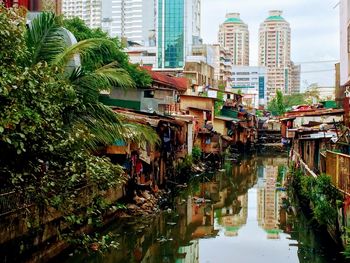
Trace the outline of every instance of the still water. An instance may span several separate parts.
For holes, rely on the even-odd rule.
[[[107,231],[118,235],[119,248],[103,256],[99,255],[88,256],[80,254],[69,257],[65,262],[95,262],[126,263],[130,262],[155,263],[198,263],[224,263],[228,262],[251,263],[265,262],[272,263],[317,263],[342,262],[338,252],[329,246],[329,240],[323,238],[312,230],[307,221],[302,215],[295,216],[293,212],[299,210],[289,206],[289,198],[284,187],[287,158],[282,156],[253,156],[244,160],[240,164],[226,163],[224,169],[214,174],[208,174],[194,177],[187,188],[180,191],[175,198],[173,209],[166,211],[155,217],[145,218],[128,218],[114,224]]]

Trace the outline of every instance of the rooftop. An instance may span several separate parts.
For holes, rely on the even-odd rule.
[[[270,16],[264,21],[285,21],[285,20],[282,16],[278,15],[276,16]]]
[[[224,23],[232,23],[243,24],[243,22],[240,18],[236,18],[230,17],[232,18],[227,18]]]

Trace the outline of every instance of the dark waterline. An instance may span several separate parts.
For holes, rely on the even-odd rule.
[[[313,231],[307,220],[299,212],[297,218],[288,204],[288,196],[284,188],[285,174],[285,169],[287,165],[287,156],[252,156],[244,160],[239,164],[225,163],[225,171],[194,177],[189,184],[188,188],[181,191],[174,201],[174,209],[164,212],[157,216],[148,218],[128,218],[120,220],[106,230],[116,235],[120,245],[118,249],[114,249],[105,255],[92,255],[78,254],[64,258],[61,262],[108,262],[114,263],[123,262],[164,263],[168,262],[185,263],[224,263],[229,262],[252,263],[258,262],[281,263],[316,263],[343,262],[339,254],[330,244],[328,239]]]

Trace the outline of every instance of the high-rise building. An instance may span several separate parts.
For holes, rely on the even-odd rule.
[[[290,93],[292,94],[296,94],[300,93],[300,85],[301,81],[300,77],[301,69],[301,65],[296,65],[293,63],[291,63],[290,68],[290,79],[289,77],[290,82],[289,87],[290,85]]]
[[[291,31],[289,23],[282,17],[282,11],[277,10],[269,11],[269,17],[260,25],[259,34],[259,65],[267,67],[268,71],[268,80],[267,101],[270,101],[275,95],[277,90],[281,91],[285,94],[290,94],[292,90],[290,86],[291,82],[290,78],[292,77],[291,70]]]
[[[146,46],[155,46],[156,44],[155,40],[156,22],[156,8],[157,0],[112,0],[112,14],[111,18],[112,20],[110,32],[111,36],[115,37],[116,36],[127,39],[129,41],[135,42],[141,45]]]
[[[229,49],[232,55],[232,59],[233,65],[248,66],[249,64],[249,36],[248,25],[243,22],[240,17],[240,13],[226,13],[226,19],[224,23],[220,25],[218,36],[219,44],[224,47]]]
[[[200,20],[201,0],[157,0],[157,30],[156,28],[157,36],[157,65],[159,69],[163,69],[182,70],[185,64],[186,57],[191,51],[193,45],[201,44],[200,35]]]
[[[62,0],[62,11],[63,15],[67,18],[71,18],[78,17],[82,19],[88,27],[93,28],[101,28],[102,24],[101,25],[102,19],[102,0]]]

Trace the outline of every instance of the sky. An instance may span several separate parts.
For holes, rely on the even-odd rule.
[[[241,14],[241,19],[248,24],[250,35],[250,65],[257,65],[258,41],[258,31],[260,23],[264,21],[268,16],[268,10],[282,10],[284,18],[290,23],[291,29],[291,55],[292,61],[297,62],[331,61],[333,62],[310,64],[312,63],[301,63],[301,82],[302,90],[312,83],[317,83],[321,86],[334,86],[335,76],[334,65],[339,59],[339,7],[335,7],[339,1],[337,0],[202,0],[202,21],[201,26],[203,42],[208,44],[217,43],[217,33],[220,25],[225,19],[225,14],[231,12],[237,12]],[[331,70],[320,72],[311,72],[309,71]]]

